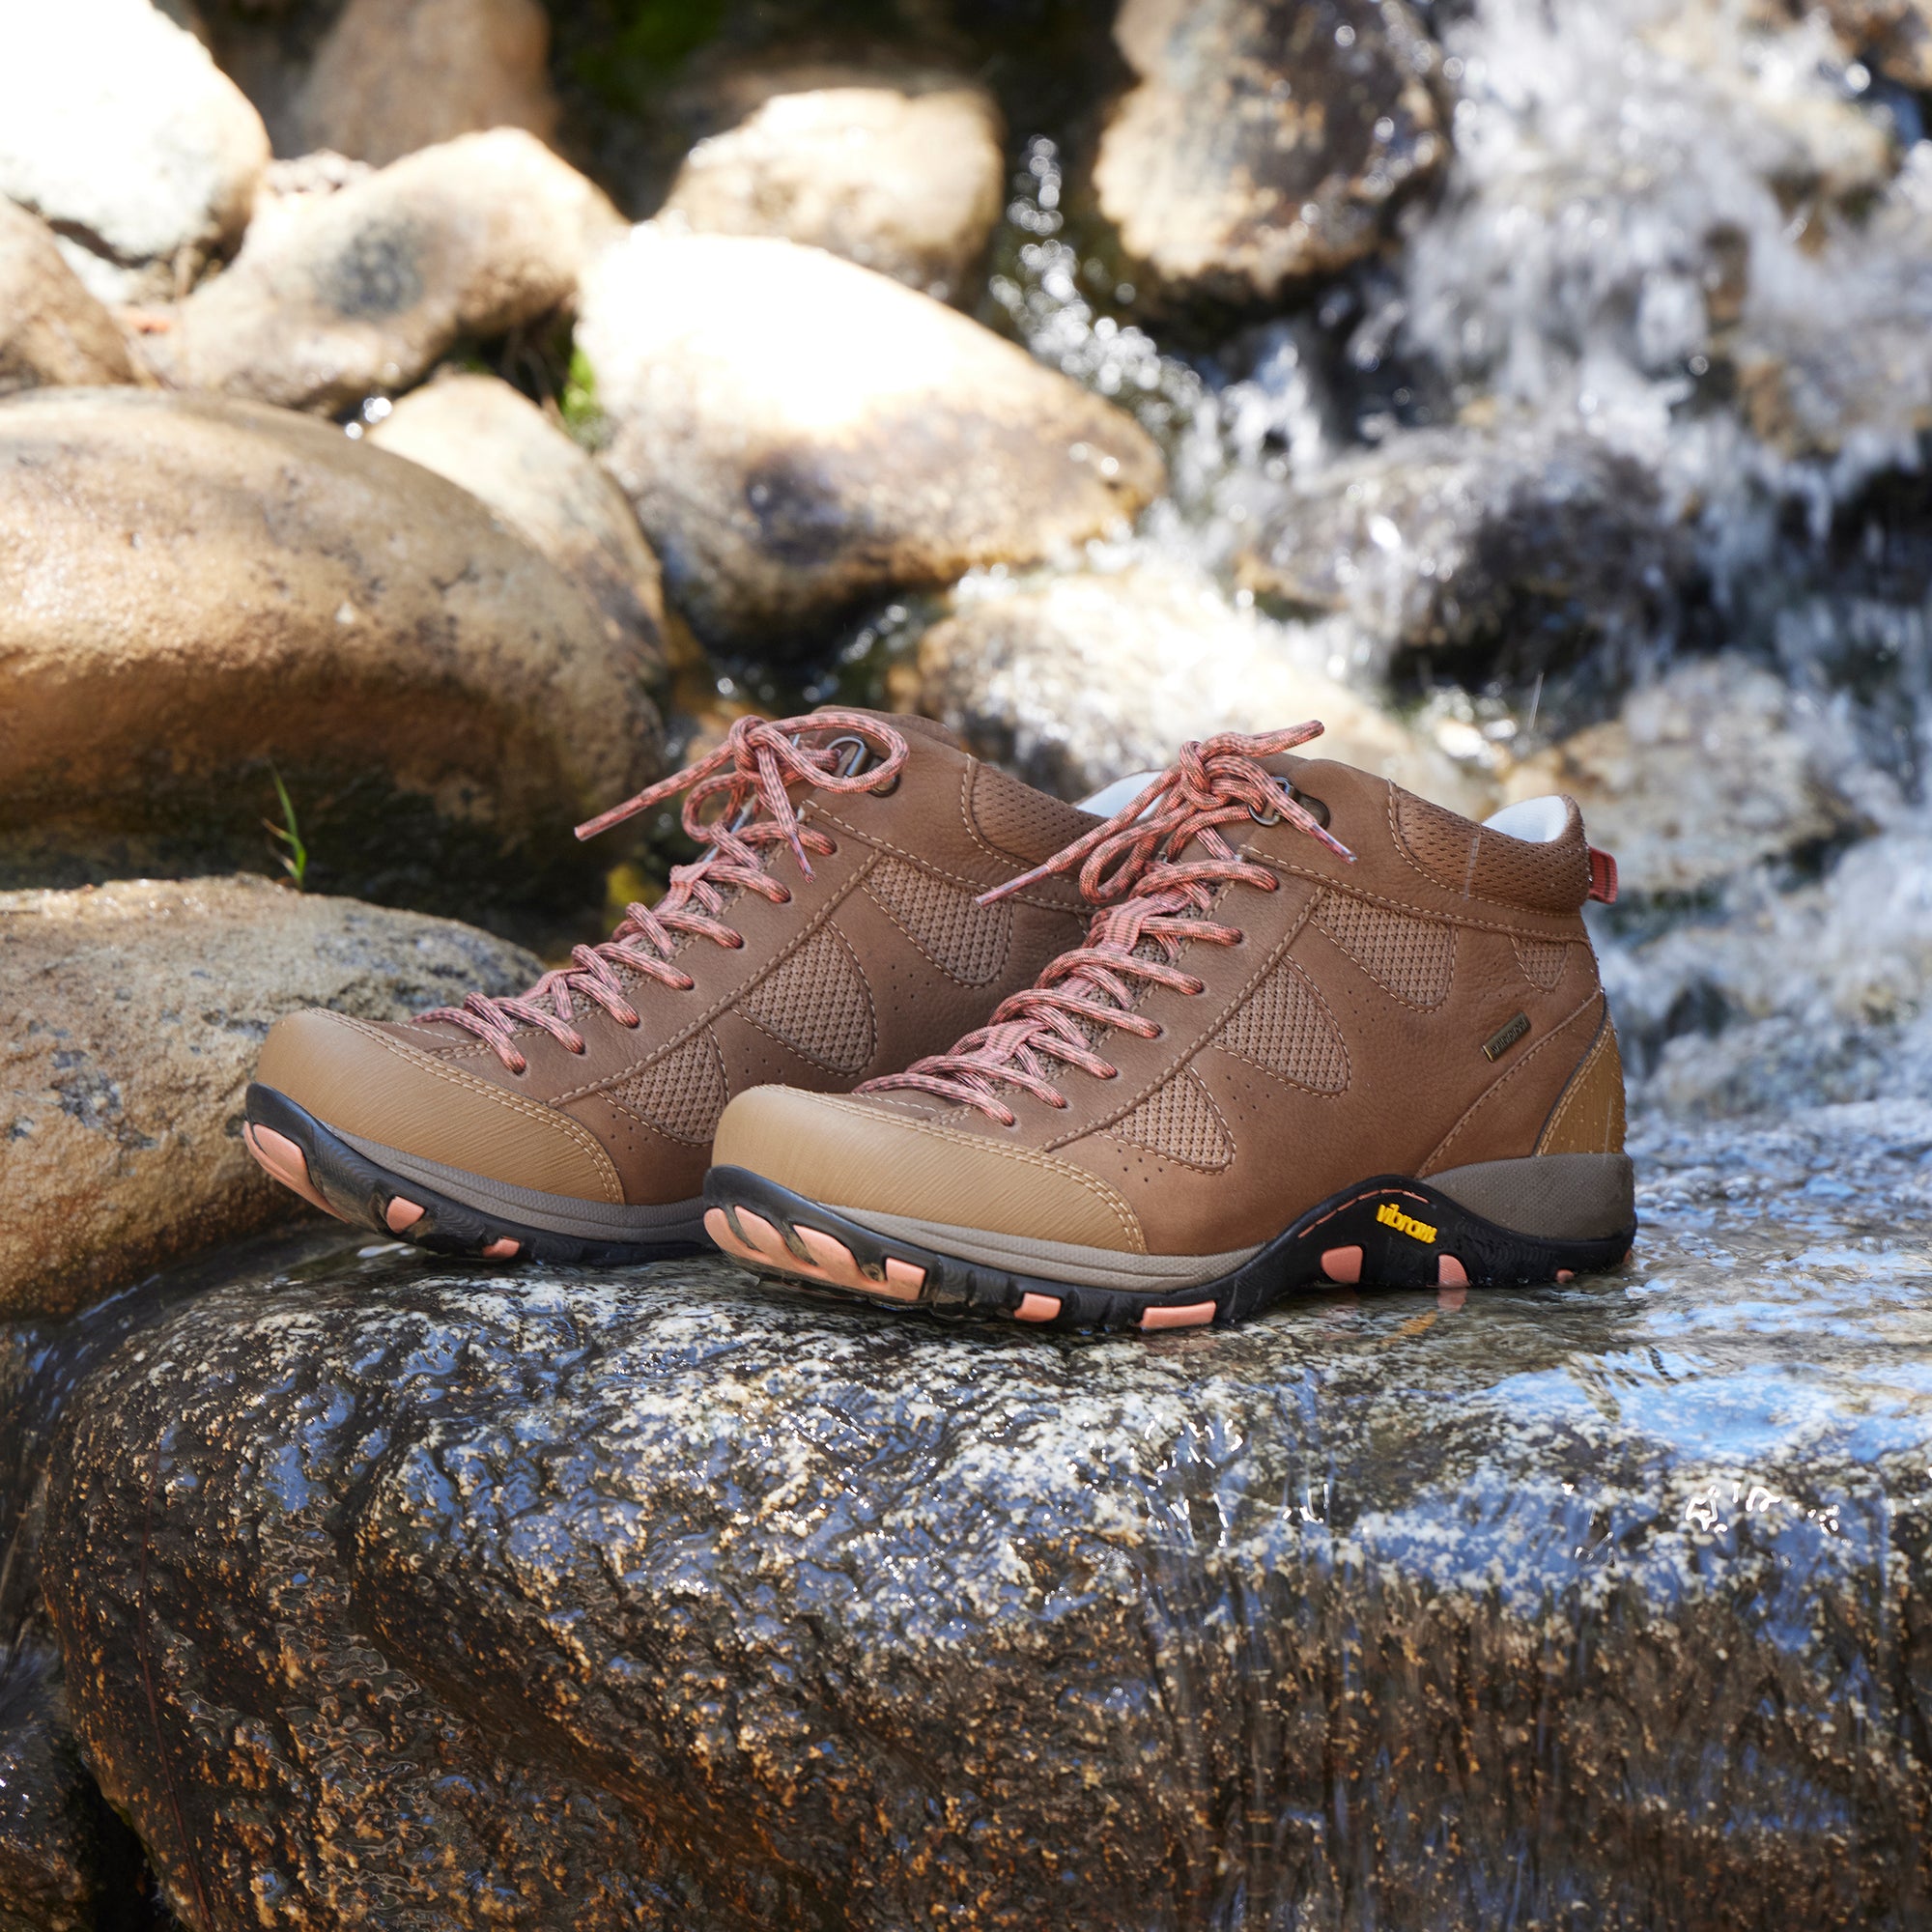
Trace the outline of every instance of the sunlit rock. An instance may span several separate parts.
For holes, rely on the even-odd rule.
[[[412,392],[366,433],[371,442],[443,475],[492,506],[589,596],[603,615],[606,634],[622,659],[646,682],[660,683],[668,671],[660,569],[621,492],[582,447],[524,396],[497,377],[452,373]]]
[[[1834,31],[1853,54],[1873,54],[1883,73],[1907,87],[1920,91],[1932,89],[1932,7],[1927,0],[1828,0],[1824,10]]]
[[[1117,573],[1061,576],[1037,583],[964,585],[952,614],[924,635],[919,652],[919,704],[976,747],[1044,788],[1074,798],[1124,775],[1168,764],[1182,742],[1226,730],[1260,731],[1319,718],[1327,729],[1316,753],[1361,765],[1457,810],[1483,813],[1491,804],[1483,778],[1466,772],[1374,702],[1333,679],[1279,628],[1230,605],[1208,581],[1175,570],[1144,565]]]
[[[108,312],[85,287],[63,257],[50,229],[24,209],[0,196],[0,395],[44,385],[132,383],[135,375],[122,338]]]
[[[548,81],[549,20],[538,0],[349,0],[322,41],[294,104],[304,147],[333,150],[379,165],[466,133],[502,127],[520,128],[546,139],[554,131],[558,107]]]
[[[173,883],[134,881],[67,892],[0,894],[0,976],[8,994],[0,1024],[0,1127],[11,1209],[0,1229],[0,1317],[64,1316],[172,1259],[302,1211],[298,1199],[261,1172],[240,1138],[243,1093],[272,1020],[294,1009],[324,1005],[381,1021],[460,999],[471,988],[518,992],[535,976],[537,962],[518,948],[455,923],[288,890],[245,875]]]
[[[855,604],[898,586],[944,584],[979,564],[1028,562],[1125,526],[1165,480],[1158,450],[1130,418],[942,303],[820,250],[767,238],[677,234],[648,223],[598,259],[585,279],[578,332],[612,432],[604,460],[630,498],[664,565],[668,589],[706,641],[802,639]]]
[[[1749,662],[1729,656],[1689,663],[1631,694],[1617,719],[1583,730],[1510,769],[1502,782],[1508,800],[1564,791],[1577,799],[1593,842],[1615,853],[1623,888],[1640,893],[1693,892],[1767,859],[1783,857],[1847,835],[1861,824],[1851,794],[1860,788],[1858,747],[1845,723]]]
[[[311,884],[461,911],[479,889],[519,897],[581,891],[599,864],[570,838],[570,824],[626,794],[658,769],[658,718],[625,653],[611,645],[590,598],[464,489],[308,417],[218,398],[56,388],[0,403],[0,554],[8,558],[7,596],[0,600],[0,885],[267,863],[266,817],[281,822],[273,773],[287,783],[312,859]]]
[[[1101,207],[1147,278],[1172,291],[1247,300],[1272,298],[1295,278],[1333,271],[1377,246],[1394,199],[1448,152],[1428,84],[1435,47],[1402,0],[1122,0],[1115,37],[1140,82],[1116,108],[1103,135],[1094,176]]]
[[[854,71],[807,70],[743,79],[736,90],[746,111],[739,124],[698,142],[680,171],[663,210],[697,231],[774,236],[824,248],[947,300],[960,295],[983,254],[1004,200],[1003,128],[997,105],[983,88],[945,74],[913,75],[897,82]]]
[[[269,158],[269,139],[254,109],[196,40],[143,0],[57,0],[57,5],[15,2],[4,14],[5,55],[0,60],[0,193],[40,213],[60,234],[62,250],[92,293],[107,302],[166,299],[185,293],[212,258],[231,251],[245,225],[257,182]]]
[[[1576,430],[1513,425],[1495,430],[1449,427],[1399,433],[1374,448],[1348,455],[1287,491],[1237,558],[1237,575],[1255,592],[1299,610],[1346,612],[1372,668],[1409,649],[1475,653],[1512,674],[1532,674],[1605,646],[1630,652],[1668,632],[1696,566],[1689,533],[1651,473],[1634,458]]]
[[[589,257],[622,228],[604,194],[526,132],[501,128],[427,148],[333,192],[300,195],[261,234],[252,234],[234,265],[174,311],[170,327],[151,338],[150,357],[172,383],[292,407],[328,411],[413,384],[459,337],[491,338],[570,303]]]
[[[1920,1724],[1928,1575],[1926,1211],[1916,1161],[1932,1126],[1924,1103],[1894,1110],[1883,1137],[1836,1117],[1639,1138],[1643,1233],[1625,1271],[1557,1289],[1321,1293],[1244,1329],[1102,1341],[857,1310],[756,1286],[719,1261],[602,1274],[490,1272],[355,1241],[249,1261],[97,1364],[56,1438],[43,1569],[89,1760],[154,1851],[172,1904],[204,1923],[384,1932],[398,1925],[740,1932],[745,1925],[1204,1932],[1252,1918],[1419,1927],[1531,1923],[1911,1929],[1932,1772]]]

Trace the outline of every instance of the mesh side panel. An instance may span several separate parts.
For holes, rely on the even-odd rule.
[[[1557,913],[1575,912],[1582,906],[1590,882],[1587,847],[1580,837],[1569,836],[1548,845],[1534,844],[1478,827],[1440,807],[1398,791],[1398,821],[1402,838],[1416,863],[1439,885],[1452,892],[1534,910]]]
[[[1400,914],[1343,894],[1324,893],[1314,912],[1315,923],[1376,981],[1404,1002],[1424,1009],[1439,1005],[1451,988],[1455,952],[1455,929],[1447,923]]]
[[[902,861],[886,860],[873,868],[865,881],[865,891],[923,952],[952,978],[968,986],[983,985],[997,977],[1006,962],[1011,933],[1011,910],[1006,902],[982,908],[968,892],[952,888]]]
[[[657,1059],[627,1083],[611,1090],[611,1096],[668,1138],[691,1144],[709,1143],[729,1094],[720,1048],[707,1028],[675,1050]]]
[[[1213,1043],[1279,1077],[1318,1093],[1340,1094],[1349,1087],[1350,1068],[1345,1042],[1321,997],[1306,975],[1292,962],[1284,962],[1221,1029]]]
[[[1227,1166],[1235,1148],[1225,1122],[1205,1087],[1192,1072],[1183,1068],[1112,1128],[1113,1137],[1188,1166],[1211,1170]]]
[[[844,1075],[855,1075],[870,1063],[877,1041],[870,992],[858,963],[837,931],[827,926],[740,1001],[740,1013],[810,1060]]]
[[[1552,989],[1561,978],[1567,961],[1568,947],[1565,943],[1518,938],[1512,943],[1522,971],[1531,983],[1545,990]]]
[[[975,772],[971,796],[971,810],[982,837],[993,846],[1025,861],[1029,867],[1043,862],[1093,829],[1098,821],[1075,807],[1031,787],[995,767],[981,763]]]

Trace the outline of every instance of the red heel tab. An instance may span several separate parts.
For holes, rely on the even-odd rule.
[[[1618,895],[1618,872],[1615,858],[1607,852],[1591,845],[1588,849],[1591,880],[1586,899],[1613,905]]]

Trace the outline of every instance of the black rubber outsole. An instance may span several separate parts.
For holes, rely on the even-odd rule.
[[[621,1265],[711,1253],[707,1240],[684,1239],[647,1243],[607,1241],[569,1236],[523,1224],[497,1212],[485,1212],[391,1172],[365,1157],[277,1090],[251,1082],[245,1096],[244,1116],[251,1127],[270,1130],[295,1143],[304,1157],[309,1184],[342,1220],[440,1254],[493,1260],[531,1260],[554,1264]],[[424,1211],[407,1226],[398,1228],[387,1219],[391,1204],[398,1200]],[[501,1243],[516,1242],[516,1254],[504,1254]]]
[[[728,1250],[760,1272],[888,1307],[1011,1318],[1058,1329],[1165,1329],[1239,1322],[1290,1295],[1346,1285],[1403,1288],[1530,1286],[1614,1268],[1629,1258],[1636,1224],[1607,1237],[1573,1240],[1545,1239],[1517,1233],[1472,1213],[1425,1182],[1397,1175],[1378,1177],[1343,1190],[1314,1208],[1238,1268],[1213,1281],[1160,1293],[1064,1282],[971,1262],[922,1245],[883,1236],[861,1223],[744,1169],[715,1166],[706,1179],[705,1198],[752,1251],[759,1244],[735,1217],[743,1209],[779,1231],[786,1245],[786,1261],[774,1262]],[[881,1283],[876,1294],[853,1289],[815,1265],[797,1230],[828,1236],[848,1251],[862,1277]],[[923,1271],[916,1300],[887,1291],[887,1262],[893,1260],[901,1285],[912,1268]],[[1340,1251],[1360,1250],[1357,1272],[1329,1273],[1322,1261]]]

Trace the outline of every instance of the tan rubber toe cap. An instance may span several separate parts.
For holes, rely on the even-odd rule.
[[[339,1013],[315,1009],[286,1016],[274,1025],[263,1049],[256,1078],[331,1128],[496,1181],[568,1197],[623,1206],[623,1190],[611,1158],[585,1127],[551,1107],[515,1094],[416,1048],[375,1025]]]
[[[1143,1254],[1143,1232],[1125,1201],[1100,1179],[1045,1152],[893,1112],[864,1099],[768,1086],[749,1090],[731,1100],[721,1120],[712,1149],[714,1164],[744,1169],[828,1207],[883,1213],[1014,1236]]]

